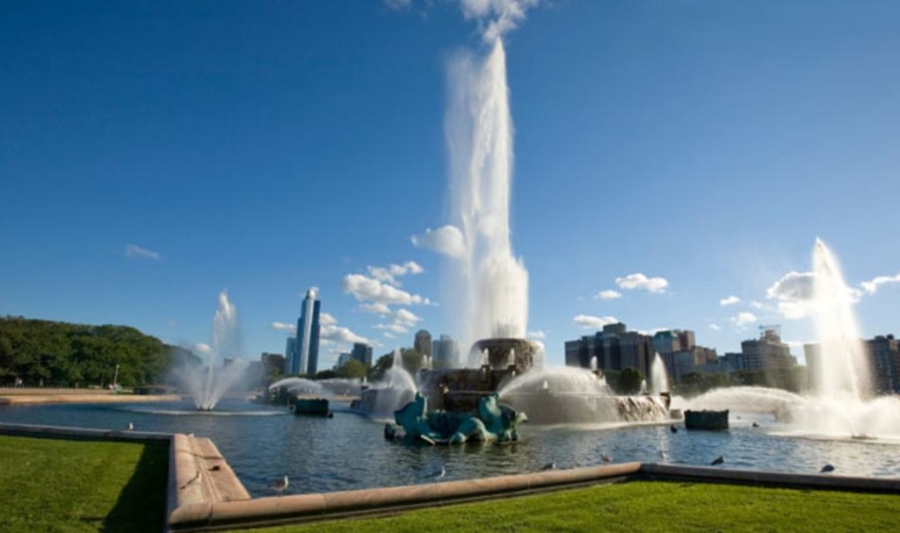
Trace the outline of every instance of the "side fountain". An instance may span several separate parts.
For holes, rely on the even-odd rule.
[[[394,350],[392,366],[387,369],[382,379],[361,390],[359,399],[352,402],[350,409],[376,419],[393,419],[394,411],[413,401],[418,388],[412,375],[403,368],[400,350]]]
[[[210,411],[214,409],[221,398],[240,381],[246,372],[247,361],[238,357],[239,343],[237,328],[237,310],[235,305],[229,301],[227,291],[223,290],[219,295],[219,305],[213,319],[211,344],[205,364],[198,367],[179,368],[174,370],[175,379],[179,384],[180,388],[192,397],[197,411]],[[226,356],[231,359],[224,365]]]
[[[843,439],[900,439],[900,399],[894,396],[874,397],[870,379],[870,359],[863,346],[853,307],[853,295],[846,283],[836,257],[822,240],[817,239],[812,253],[813,275],[812,289],[802,303],[808,307],[814,321],[818,344],[817,356],[806,363],[811,370],[812,390],[806,396],[764,387],[740,387],[713,390],[695,399],[678,401],[688,407],[775,413],[776,421],[783,422],[785,433],[806,436]]]

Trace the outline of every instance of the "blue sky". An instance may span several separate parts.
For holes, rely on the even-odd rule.
[[[244,352],[283,351],[285,334],[272,323],[295,323],[305,289],[319,286],[323,309],[332,317],[323,354],[327,366],[348,340],[361,337],[377,342],[376,353],[411,344],[416,328],[448,333],[442,257],[412,245],[411,236],[447,223],[448,201],[443,126],[448,58],[462,49],[485,53],[477,21],[463,16],[458,2],[347,2],[3,2],[0,19],[0,313],[87,323],[129,324],[169,342],[190,345],[209,341],[212,315],[223,288],[238,308]],[[607,1],[570,0],[538,3],[506,38],[516,156],[512,208],[513,245],[530,275],[530,330],[544,334],[550,362],[562,363],[563,341],[589,332],[605,317],[616,317],[635,329],[694,328],[699,343],[732,352],[762,324],[781,324],[785,339],[796,342],[812,339],[810,321],[790,297],[791,272],[806,273],[816,236],[825,239],[841,258],[848,283],[859,290],[858,312],[864,335],[900,332],[900,218],[900,4],[893,2],[837,2]],[[391,287],[381,267],[419,265],[396,276],[390,317],[373,313],[379,298],[345,292],[344,277],[357,274]],[[616,291],[620,298],[598,299],[599,291]]]

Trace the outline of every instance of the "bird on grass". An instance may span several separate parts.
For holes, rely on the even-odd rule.
[[[673,433],[673,434],[678,432],[678,431],[677,427],[673,424],[671,425],[670,426],[670,432]]]
[[[712,465],[714,466],[724,464],[725,460],[724,455],[720,455],[720,456],[713,460],[711,464]]]
[[[601,453],[600,456],[601,460],[605,463],[609,463],[612,462],[612,458],[609,456],[605,454]]]
[[[540,470],[543,471],[556,470],[558,465],[554,462],[550,462],[542,466]]]
[[[830,473],[834,471],[835,471],[835,467],[831,464],[827,463],[821,468],[820,473]]]
[[[281,496],[286,489],[288,488],[289,484],[289,480],[286,474],[283,479],[275,481],[270,485],[270,489],[276,492],[277,496]]]

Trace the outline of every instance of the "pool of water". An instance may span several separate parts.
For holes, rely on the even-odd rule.
[[[289,493],[319,492],[402,485],[435,481],[430,475],[444,466],[447,480],[538,471],[549,462],[563,468],[603,464],[602,454],[617,462],[633,461],[696,465],[709,465],[714,458],[725,455],[724,467],[798,473],[817,473],[826,462],[836,466],[835,474],[900,478],[900,444],[894,442],[814,439],[784,434],[785,428],[765,414],[732,414],[730,432],[689,432],[677,423],[678,433],[671,433],[668,423],[624,426],[520,426],[521,441],[505,445],[473,443],[451,447],[406,445],[384,441],[383,424],[346,411],[346,404],[336,404],[333,419],[294,416],[283,408],[228,401],[211,413],[196,412],[190,402],[105,405],[82,405],[0,406],[0,423],[20,423],[112,429],[125,429],[131,421],[137,431],[181,432],[211,438],[253,496],[273,495],[268,484],[287,474],[290,479]],[[761,427],[750,427],[755,420]]]

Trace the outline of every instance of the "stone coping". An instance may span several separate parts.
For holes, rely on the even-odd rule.
[[[358,516],[390,514],[413,509],[630,480],[655,480],[735,484],[771,487],[900,494],[900,479],[853,477],[828,474],[795,474],[664,464],[634,462],[415,485],[252,499],[211,440],[190,435],[26,425],[0,424],[0,434],[8,435],[76,439],[130,441],[169,441],[170,453],[166,521],[168,531],[203,531],[286,524]]]

